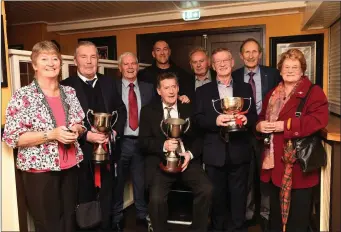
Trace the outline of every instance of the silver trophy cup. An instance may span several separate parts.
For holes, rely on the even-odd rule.
[[[178,140],[179,144],[178,149],[174,152],[168,152],[165,154],[166,158],[166,163],[161,162],[160,164],[160,168],[164,171],[170,173],[177,173],[182,171],[181,167],[182,165],[181,160],[179,154],[185,152],[185,149],[183,143],[181,139],[182,135],[187,132],[190,127],[190,122],[189,118],[185,119],[186,120],[179,118],[169,118],[165,120],[162,120],[160,124],[160,128],[163,133],[167,138],[168,139],[172,138]],[[163,129],[166,128],[165,130]]]
[[[94,127],[97,131],[105,134],[109,136],[109,143],[107,144],[99,143],[95,143],[94,146],[92,160],[97,163],[102,163],[107,161],[110,159],[111,149],[111,145],[110,140],[111,132],[113,127],[116,123],[118,118],[118,114],[116,110],[111,113],[112,114],[99,112],[100,113],[94,113],[93,110],[89,109],[87,113],[87,119],[90,126],[91,124],[89,118],[89,114],[90,112],[93,116],[93,123],[92,127]],[[111,122],[115,114],[115,119],[113,123]]]

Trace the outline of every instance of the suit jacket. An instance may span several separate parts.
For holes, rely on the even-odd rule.
[[[118,114],[118,118],[117,122],[114,127],[114,129],[117,133],[117,138],[122,136],[127,117],[127,113],[126,108],[117,90],[116,83],[114,78],[105,76],[101,74],[97,73],[98,80],[96,84],[100,85],[104,103],[107,113],[111,113],[116,110]],[[86,99],[86,94],[83,89],[83,81],[77,76],[71,76],[66,79],[61,81],[61,84],[64,85],[73,87],[76,91],[77,98],[79,99],[81,105],[84,112],[87,112],[89,108],[88,103]],[[86,132],[80,139],[81,147],[84,153],[86,160],[91,160],[92,154],[93,144],[86,141]],[[120,149],[112,149],[116,151],[112,155],[113,160],[117,160],[119,152],[116,152]],[[85,117],[84,123],[89,131],[91,127],[88,123]]]
[[[259,65],[261,77],[262,95],[262,97],[263,101],[265,97],[268,92],[277,86],[282,79],[282,78],[279,72],[276,68]],[[232,73],[234,80],[240,80],[244,81],[244,67],[243,67],[236,70]]]
[[[154,101],[142,108],[141,112],[140,123],[140,128],[139,141],[142,151],[146,156],[145,165],[146,163],[146,180],[147,186],[152,183],[152,178],[154,174],[159,168],[159,164],[165,157],[163,150],[164,143],[167,139],[160,129],[160,124],[164,117],[164,111],[161,100],[156,98]],[[198,158],[201,154],[202,148],[202,140],[200,136],[197,136],[197,128],[192,119],[192,114],[193,112],[191,104],[183,104],[179,102],[177,104],[179,114],[182,119],[190,118],[191,123],[190,128],[183,136],[182,139],[186,150],[190,150],[194,157],[191,162],[198,162]]]
[[[233,132],[229,133],[228,152],[229,150],[229,160],[226,160],[226,142],[222,139],[220,134],[221,128],[216,125],[216,119],[219,114],[214,109],[212,105],[212,100],[220,99],[217,83],[217,80],[199,87],[196,91],[196,99],[195,120],[202,130],[204,134],[203,161],[206,164],[214,166],[222,166],[228,162],[235,164],[246,162],[250,162],[252,155],[252,148],[250,142],[251,131],[257,120],[257,116],[256,107],[253,98],[253,93],[250,84],[239,81],[233,81],[233,96],[236,97],[251,98],[251,107],[246,115],[247,119],[246,127],[249,129],[245,132]],[[244,105],[243,110],[247,109],[249,102],[248,100],[244,100]],[[221,107],[216,104],[216,107],[218,111],[222,112]]]
[[[141,102],[141,108],[151,102],[154,97],[155,97],[155,93],[153,85],[149,83],[141,81],[138,80],[138,87],[140,92]],[[116,79],[116,85],[119,96],[122,96],[122,78],[118,79]]]
[[[308,78],[305,77],[300,85],[296,88],[295,92],[286,103],[280,112],[277,121],[284,121],[284,132],[274,134],[273,143],[274,141],[274,168],[269,170],[261,169],[261,179],[263,182],[267,182],[271,179],[274,184],[280,187],[284,170],[284,164],[281,157],[284,155],[284,143],[289,139],[301,138],[310,135],[327,126],[329,113],[328,108],[328,101],[322,89],[318,86],[314,86],[311,91],[302,110],[302,114],[300,118],[295,117],[296,110],[302,98],[304,98],[311,84]],[[295,162],[292,169],[292,186],[294,189],[301,188],[308,188],[317,185],[319,181],[319,175],[317,170],[304,174],[299,163]],[[259,116],[259,121],[264,121],[270,97],[273,91],[269,92],[264,100],[264,106]],[[291,129],[287,130],[286,125],[288,118],[292,118]],[[262,161],[264,158],[264,154],[262,154]]]

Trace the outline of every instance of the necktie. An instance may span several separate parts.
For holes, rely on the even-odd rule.
[[[250,78],[248,82],[251,86],[252,88],[254,101],[256,102],[256,89],[255,82],[253,78],[255,74],[254,72],[250,72],[247,74],[251,77]]]
[[[95,78],[91,80],[86,80],[86,83],[93,88],[93,83],[95,82],[96,78]]]
[[[172,109],[172,107],[165,107],[165,108],[167,111],[167,115],[166,119],[171,118],[170,112]]]
[[[130,87],[129,92],[128,98],[129,104],[129,126],[134,132],[138,127],[138,112],[137,99],[136,94],[134,90],[134,84],[130,82],[129,87]]]

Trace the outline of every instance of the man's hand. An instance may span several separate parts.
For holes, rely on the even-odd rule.
[[[244,123],[242,124],[245,125],[247,124],[247,117],[246,116],[241,114],[237,114],[236,116],[235,114],[235,118],[240,119],[242,119],[240,120]]]
[[[178,100],[182,102],[180,103],[190,103],[190,100],[186,95],[182,95],[178,97]]]
[[[184,161],[181,167],[182,169],[181,173],[182,172],[184,172],[187,168],[191,159],[191,156],[189,152],[183,152],[185,153],[180,153],[179,155],[184,157]]]
[[[164,149],[168,152],[173,152],[177,149],[178,145],[178,140],[174,139],[169,139],[165,141],[164,144]]]
[[[234,116],[232,115],[222,114],[218,116],[216,120],[216,125],[219,126],[227,126],[227,122],[232,121],[230,120],[234,118]]]
[[[88,131],[86,139],[88,142],[95,143],[108,143],[109,141],[108,137],[107,135],[96,130],[96,129],[92,127],[91,130],[92,131]]]

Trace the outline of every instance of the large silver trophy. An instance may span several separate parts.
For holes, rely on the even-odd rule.
[[[107,161],[110,159],[111,149],[111,140],[110,135],[111,137],[111,132],[118,119],[118,115],[117,111],[113,111],[111,114],[107,113],[95,113],[90,108],[87,112],[87,119],[90,126],[91,124],[89,118],[89,114],[90,112],[93,116],[93,123],[92,127],[93,127],[99,132],[104,133],[109,136],[109,140],[108,144],[96,143],[94,145],[93,154],[92,160],[97,163],[102,163]],[[114,116],[115,114],[115,119],[113,123],[112,122]]]
[[[215,111],[219,114],[227,114],[232,115],[235,117],[228,122],[227,121],[227,125],[224,129],[224,138],[226,141],[228,136],[227,133],[231,132],[242,131],[246,131],[246,129],[241,120],[237,118],[234,116],[239,115],[246,114],[250,108],[252,103],[251,102],[251,97],[249,98],[235,97],[227,97],[225,98],[214,100],[212,100],[212,104]],[[243,109],[244,104],[244,100],[249,100],[249,104],[248,108],[244,111],[242,111]],[[215,104],[220,101],[220,105],[223,112],[219,112],[216,108]]]
[[[178,149],[174,152],[168,152],[165,154],[166,158],[166,163],[162,162],[160,164],[160,168],[164,171],[170,173],[176,173],[181,172],[182,168],[181,169],[182,163],[179,154],[180,153],[184,153],[185,149],[183,143],[181,139],[182,135],[187,132],[190,127],[190,122],[189,118],[185,119],[186,120],[179,118],[169,118],[161,121],[160,126],[161,130],[163,133],[167,138],[168,139],[172,138],[178,140],[179,144]]]

